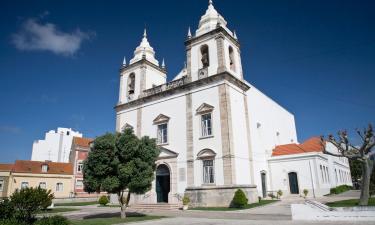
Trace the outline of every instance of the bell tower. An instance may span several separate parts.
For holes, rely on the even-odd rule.
[[[133,57],[127,65],[125,57],[122,65],[120,69],[120,77],[119,104],[124,104],[142,97],[144,90],[166,83],[166,68],[164,62],[164,59],[161,66],[156,58],[155,60],[155,52],[148,41],[146,29],[145,28],[142,40],[139,46],[135,49]]]
[[[192,81],[200,79],[220,73],[224,72],[228,72],[242,81],[243,78],[240,51],[240,46],[235,32],[230,31],[227,27],[227,23],[223,17],[217,12],[213,5],[212,0],[210,0],[209,3],[208,8],[205,13],[200,19],[198,28],[193,37],[189,28],[187,39],[185,42],[187,54],[187,72]]]

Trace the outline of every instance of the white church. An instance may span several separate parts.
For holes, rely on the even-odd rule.
[[[145,194],[132,197],[132,204],[178,203],[183,195],[188,195],[195,206],[228,206],[236,190],[241,189],[246,193],[250,202],[257,202],[258,196],[265,197],[271,192],[282,190],[284,195],[301,194],[303,189],[309,189],[309,195],[321,195],[329,192],[329,188],[344,183],[351,184],[349,167],[347,161],[322,154],[316,145],[314,149],[299,152],[287,150],[293,146],[299,146],[297,138],[294,116],[289,112],[244,79],[240,51],[240,44],[235,33],[227,27],[227,22],[215,9],[211,0],[208,8],[200,20],[198,28],[194,34],[189,30],[185,43],[186,49],[186,65],[174,79],[168,82],[164,61],[160,64],[156,58],[145,31],[140,45],[135,49],[134,56],[128,64],[124,61],[120,71],[119,103],[115,106],[116,114],[116,128],[118,132],[127,127],[132,128],[137,136],[149,136],[156,139],[162,151],[157,161],[156,175],[151,191]],[[339,181],[333,173],[339,170],[348,177]],[[322,176],[323,166],[327,169]]]

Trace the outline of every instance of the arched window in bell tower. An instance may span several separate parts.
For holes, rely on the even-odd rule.
[[[228,51],[229,49],[229,59],[230,69],[235,72],[236,72],[236,65],[234,51],[232,47],[233,46],[229,46]]]
[[[134,93],[135,85],[135,75],[136,74],[132,73],[129,75],[128,82],[128,90],[127,92],[128,98],[132,97]]]
[[[201,64],[201,68],[205,68],[209,67],[209,49],[208,45],[202,45],[200,49],[201,56],[200,58]]]

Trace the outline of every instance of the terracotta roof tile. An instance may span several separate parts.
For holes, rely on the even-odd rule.
[[[0,171],[11,171],[13,166],[13,164],[0,164]]]
[[[20,160],[16,160],[12,170],[12,172],[22,173],[45,174],[57,174],[72,175],[73,173],[73,167],[71,163],[64,163],[45,161],[47,162],[38,161]],[[48,168],[47,172],[42,172],[42,165],[44,165],[47,164]]]
[[[272,156],[288,155],[295,154],[299,154],[309,152],[321,152],[323,149],[321,145],[321,141],[319,137],[313,137],[300,144],[292,144],[280,145],[276,146],[272,153]]]
[[[90,143],[95,139],[90,138],[74,137],[73,142],[74,144],[79,146],[82,147],[87,147],[87,149],[90,145]]]

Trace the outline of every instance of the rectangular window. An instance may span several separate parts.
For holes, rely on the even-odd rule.
[[[42,172],[46,173],[48,170],[48,165],[42,165]]]
[[[79,164],[78,162],[77,168],[77,172],[82,173],[83,169],[83,164],[81,161]]]
[[[40,188],[45,189],[46,189],[46,182],[40,182],[39,185]]]
[[[203,137],[211,136],[212,134],[212,128],[211,117],[211,113],[207,114],[205,114],[201,116],[201,120],[202,136]]]
[[[56,191],[59,192],[63,191],[63,183],[57,183],[56,186]]]
[[[213,160],[203,160],[203,183],[209,184],[214,183],[214,171]]]
[[[76,188],[83,188],[83,180],[77,180],[76,183]]]
[[[29,184],[28,182],[21,182],[21,189],[26,188],[28,188]]]
[[[166,123],[162,124],[159,124],[157,127],[157,138],[158,144],[161,144],[168,143],[168,124]]]
[[[4,185],[4,180],[0,179],[0,191],[3,191]]]

